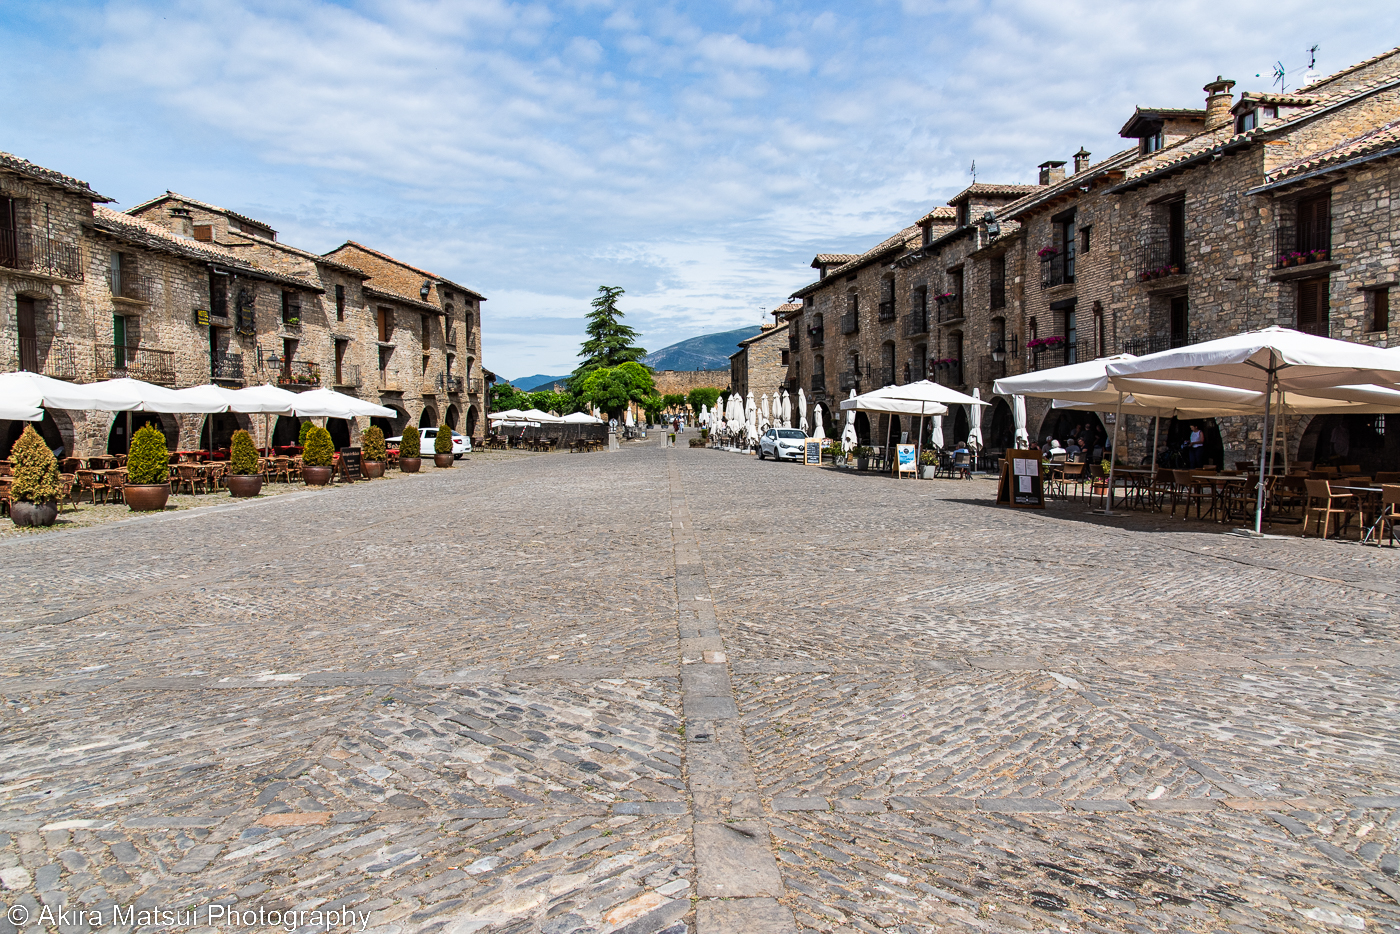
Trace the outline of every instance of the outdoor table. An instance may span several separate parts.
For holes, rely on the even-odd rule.
[[[1244,483],[1248,481],[1248,476],[1237,474],[1202,473],[1191,473],[1191,479],[1203,485],[1209,485],[1212,495],[1212,499],[1208,516],[1214,516],[1218,522],[1230,521],[1232,517],[1227,509],[1228,501],[1227,493],[1232,483]]]
[[[117,456],[105,455],[103,456],[96,456],[88,458],[88,465],[90,470],[99,471],[109,469],[115,466],[117,461]]]
[[[1329,488],[1336,490],[1345,490],[1357,494],[1358,504],[1361,508],[1362,523],[1365,524],[1366,505],[1375,505],[1375,500],[1384,490],[1379,486],[1345,485],[1338,483],[1329,483]],[[1375,510],[1375,518],[1367,528],[1361,540],[1362,545],[1369,542],[1375,534],[1380,523],[1385,507],[1381,506]],[[1363,495],[1366,501],[1363,505],[1362,499]],[[1375,542],[1379,544],[1378,537]]]
[[[1121,482],[1123,490],[1123,507],[1132,508],[1128,503],[1131,498],[1135,504],[1141,504],[1143,491],[1150,487],[1151,481],[1156,475],[1151,469],[1129,468],[1115,468],[1113,472],[1114,484],[1116,485]],[[1108,508],[1112,508],[1113,491],[1111,486],[1108,490]]]

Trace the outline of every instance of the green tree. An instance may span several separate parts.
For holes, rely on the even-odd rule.
[[[665,409],[673,412],[682,408],[687,404],[685,395],[677,393],[669,393],[661,396],[661,406]]]
[[[372,425],[363,430],[361,435],[362,443],[362,455],[364,460],[380,462],[385,461],[386,451],[385,437],[381,429]]]
[[[39,433],[30,425],[26,425],[11,451],[10,458],[13,469],[13,480],[10,492],[14,501],[39,504],[56,502],[60,494],[58,466],[53,454]],[[161,450],[164,455],[164,440],[162,435]]]
[[[310,430],[314,427],[314,423],[309,420],[305,420],[300,423],[298,435],[298,446],[305,447]]]
[[[629,403],[635,402],[644,407],[661,407],[650,370],[637,362],[625,362],[614,367],[596,369],[583,378],[577,396],[584,404],[596,406],[612,417],[619,417]]]
[[[307,466],[320,467],[328,467],[333,465],[334,445],[327,429],[314,425],[306,432],[303,453],[303,464]]]
[[[703,407],[713,411],[720,396],[720,389],[712,387],[700,387],[690,391],[686,399],[692,411],[698,415]]]
[[[400,459],[407,458],[421,458],[421,442],[418,428],[410,424],[405,427],[402,433],[399,448]]]
[[[646,355],[645,349],[635,344],[639,336],[635,330],[621,323],[624,314],[617,307],[617,300],[625,293],[621,287],[599,286],[599,296],[592,301],[586,328],[588,338],[581,346],[583,361],[573,373],[570,382],[570,389],[577,394],[584,379],[595,370],[615,367],[628,362],[636,362]]]
[[[558,392],[551,390],[540,390],[528,394],[530,405],[525,408],[533,407],[548,412],[553,412],[559,415],[568,415],[577,409],[576,399],[573,394],[566,392]]]
[[[232,435],[230,450],[230,474],[244,476],[250,476],[258,474],[259,457],[255,446],[249,433],[245,430],[240,429]]]
[[[504,382],[498,382],[492,385],[491,394],[491,409],[494,413],[515,409],[525,410],[531,407],[530,395],[519,390],[511,384]]]

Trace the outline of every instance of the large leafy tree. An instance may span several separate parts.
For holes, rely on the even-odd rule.
[[[627,361],[613,367],[597,368],[583,376],[578,386],[577,397],[583,404],[596,406],[612,417],[620,416],[629,403],[636,403],[644,407],[660,405],[651,371],[636,361]]]
[[[683,394],[675,393],[669,393],[662,396],[661,401],[662,407],[669,411],[676,412],[683,408],[686,404],[686,398]]]
[[[693,412],[698,415],[703,407],[713,411],[720,396],[720,389],[711,387],[700,387],[691,390],[687,397],[687,401]]]
[[[523,392],[507,382],[497,382],[491,388],[491,409],[494,413],[515,409],[525,410],[531,407],[530,394]]]
[[[571,376],[571,390],[578,393],[584,379],[596,370],[616,367],[621,364],[639,361],[646,353],[645,349],[635,344],[639,336],[635,330],[621,323],[624,314],[617,308],[617,301],[625,293],[621,287],[599,286],[598,295],[591,303],[592,310],[588,313],[586,330],[588,337],[581,346],[583,361]]]
[[[576,400],[573,394],[565,392],[558,392],[551,390],[539,390],[529,394],[531,406],[547,412],[552,412],[559,415],[566,415],[574,412],[577,408]]]

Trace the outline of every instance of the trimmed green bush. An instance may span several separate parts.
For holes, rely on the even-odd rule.
[[[384,434],[377,426],[371,426],[362,431],[362,458],[366,461],[384,462],[386,454],[386,446]]]
[[[329,432],[325,429],[313,425],[306,434],[302,457],[304,466],[323,467],[330,467],[333,462],[334,446]]]
[[[230,471],[231,475],[249,476],[258,474],[259,456],[250,434],[244,430],[238,430],[232,437],[230,452]]]
[[[453,454],[452,431],[449,427],[442,426],[438,428],[434,443],[434,454]]]
[[[403,431],[399,449],[401,458],[405,457],[416,458],[421,457],[421,444],[418,429],[412,425],[408,425]]]
[[[300,422],[298,438],[298,446],[305,447],[309,433],[316,426],[310,420]]]
[[[30,425],[26,425],[21,436],[12,447],[10,457],[13,473],[11,495],[14,501],[36,504],[56,502],[60,492],[57,462],[41,435]]]
[[[168,481],[169,471],[169,455],[164,434],[152,425],[146,423],[133,436],[127,464],[128,482],[137,485],[160,484]]]

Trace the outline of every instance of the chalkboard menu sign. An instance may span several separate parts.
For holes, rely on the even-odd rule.
[[[355,447],[340,448],[341,459],[342,479],[349,481],[362,480],[361,467],[361,448]]]
[[[1006,451],[1002,461],[997,500],[998,504],[1019,508],[1045,508],[1041,460],[1041,452],[1034,450],[1012,450]]]
[[[804,446],[804,463],[807,465],[815,465],[819,466],[821,463],[821,453],[822,443],[818,439],[810,438],[806,438]]]

